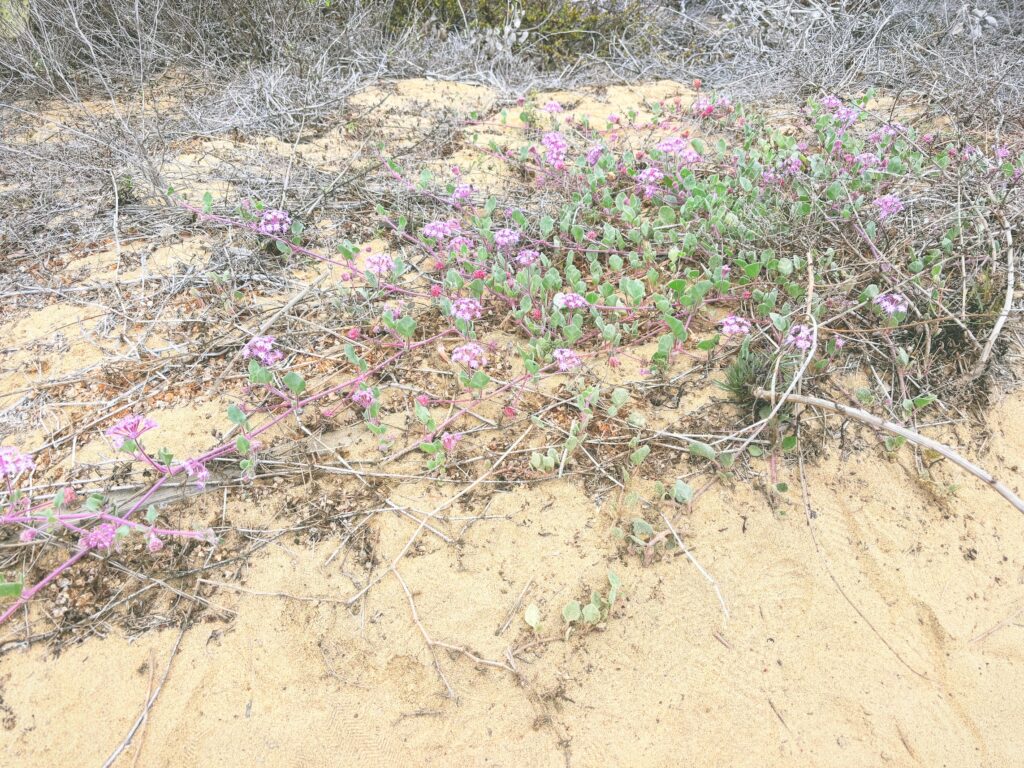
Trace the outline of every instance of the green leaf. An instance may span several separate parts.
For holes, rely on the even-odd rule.
[[[546,237],[553,231],[554,223],[553,219],[549,216],[545,216],[540,219],[539,226],[542,237]]]
[[[540,610],[536,603],[532,602],[526,609],[524,615],[524,620],[534,631],[538,630],[540,622]]]
[[[674,485],[672,494],[675,501],[681,504],[687,503],[693,499],[693,490],[686,482],[681,479],[677,479]]]
[[[565,622],[570,623],[575,621],[579,621],[582,616],[582,609],[580,603],[574,599],[565,605],[562,611],[562,615]]]
[[[7,597],[12,597],[16,598],[20,596],[23,590],[23,582],[12,582],[0,581],[0,598]]]
[[[720,335],[716,333],[716,335],[708,339],[703,340],[697,344],[698,349],[705,351],[708,351],[717,346],[720,340]]]
[[[236,439],[235,446],[237,452],[243,455],[248,454],[251,448],[251,443],[245,436],[240,436]]]
[[[630,454],[630,461],[635,466],[639,466],[646,458],[649,454],[651,450],[650,445],[644,445],[639,447]]]
[[[149,505],[146,512],[145,519],[148,525],[153,525],[158,517],[158,511],[155,505]]]
[[[692,455],[704,458],[713,461],[715,460],[717,455],[715,450],[711,446],[699,441],[694,441],[689,444],[689,453]]]
[[[410,316],[406,316],[399,320],[395,325],[396,330],[403,339],[410,340],[413,336],[416,329],[416,322],[414,318]]]
[[[484,389],[490,381],[490,377],[483,371],[476,371],[468,382],[470,387],[476,389]]]
[[[230,405],[227,410],[227,414],[230,421],[235,424],[244,428],[246,427],[248,422],[247,417],[240,407],[237,405]]]
[[[257,385],[268,384],[272,382],[273,377],[270,371],[265,368],[258,362],[254,359],[250,359],[248,367],[249,377],[250,383]]]
[[[781,440],[782,449],[787,452],[795,449],[797,445],[797,435],[787,435]]]
[[[655,532],[653,527],[645,520],[641,518],[635,518],[632,522],[632,530],[634,536],[641,537],[652,536]]]
[[[589,624],[596,624],[600,621],[601,613],[600,609],[592,603],[589,603],[582,607],[582,618]]]
[[[284,376],[282,380],[286,387],[291,391],[294,396],[299,396],[306,388],[306,384],[303,377],[297,372],[291,371]]]

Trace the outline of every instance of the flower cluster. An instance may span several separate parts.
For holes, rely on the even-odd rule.
[[[879,197],[873,201],[874,205],[878,208],[880,220],[884,220],[897,213],[903,210],[904,206],[900,199],[894,195],[889,194]]]
[[[457,319],[469,322],[482,317],[482,305],[476,298],[459,298],[452,302],[452,313]]]
[[[517,229],[505,228],[497,231],[494,235],[495,244],[501,249],[508,249],[515,246],[519,242],[521,234]]]
[[[903,294],[897,293],[887,293],[875,297],[874,303],[882,309],[887,314],[891,316],[900,313],[904,313],[908,311],[909,307],[909,301]]]
[[[82,549],[111,549],[115,542],[117,533],[116,528],[112,523],[103,523],[85,534],[80,539],[79,544]]]
[[[351,400],[356,404],[364,408],[370,408],[377,401],[373,393],[370,389],[358,389],[351,396]]]
[[[423,226],[421,231],[424,236],[439,240],[448,238],[459,233],[461,230],[458,220],[454,219],[432,221]]]
[[[205,488],[210,475],[209,471],[203,463],[195,459],[188,459],[183,464],[186,474],[194,479],[197,488],[201,490]]]
[[[689,165],[700,162],[702,159],[699,153],[695,151],[688,140],[678,137],[671,137],[663,140],[655,147],[660,151],[667,154],[675,155],[681,163]]]
[[[379,277],[386,275],[390,275],[394,269],[394,261],[388,253],[370,254],[366,260],[366,267],[367,271]]]
[[[472,185],[466,184],[460,184],[455,187],[450,199],[453,204],[458,204],[470,198],[473,193],[473,189]]]
[[[732,314],[720,321],[722,333],[728,336],[749,334],[751,329],[751,322],[745,318]]]
[[[560,113],[564,110],[562,106],[558,101],[551,100],[545,104],[542,108],[544,111],[552,114],[556,113]]]
[[[808,350],[812,346],[813,340],[813,332],[808,326],[800,324],[795,324],[790,329],[785,341],[786,344],[792,345],[801,350]]]
[[[545,157],[546,161],[557,168],[562,168],[564,165],[569,145],[565,137],[558,131],[546,133],[542,138],[542,143],[546,150]]]
[[[0,447],[0,477],[13,478],[24,472],[34,469],[35,465],[31,456],[23,453],[12,447],[8,446]]]
[[[526,267],[532,266],[535,263],[540,259],[540,254],[538,251],[530,249],[520,250],[516,258],[516,262],[519,266]]]
[[[582,363],[581,359],[577,353],[571,350],[563,348],[558,348],[551,353],[557,364],[559,371],[565,372],[580,366]]]
[[[463,437],[461,433],[452,433],[445,431],[441,437],[441,443],[446,453],[451,453],[456,447]]]
[[[242,352],[243,358],[254,358],[258,360],[263,364],[267,366],[271,366],[284,358],[284,353],[274,348],[275,337],[271,336],[256,336],[243,346]]]
[[[587,150],[586,157],[586,164],[592,167],[597,164],[603,152],[603,147],[596,145]]]
[[[587,300],[579,294],[574,292],[559,292],[554,295],[553,300],[554,306],[560,309],[583,309],[589,306]]]
[[[291,220],[289,215],[286,211],[278,209],[266,209],[262,213],[257,229],[261,234],[269,236],[278,236],[286,234],[289,230],[291,226]]]
[[[127,440],[136,441],[146,432],[157,427],[157,423],[150,418],[137,414],[132,414],[121,419],[105,431],[105,435],[110,438],[115,448],[120,449]]]
[[[478,343],[470,342],[457,347],[452,351],[451,358],[453,362],[463,365],[474,370],[484,367],[487,363],[487,359],[483,349]]]
[[[637,176],[637,180],[640,186],[645,199],[649,199],[655,195],[659,185],[663,180],[665,175],[661,169],[654,166],[650,166],[641,171]]]

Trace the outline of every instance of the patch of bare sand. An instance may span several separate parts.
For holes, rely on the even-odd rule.
[[[680,523],[700,560],[719,581],[732,615],[725,623],[707,582],[680,556],[645,566],[618,548],[608,529],[636,514],[619,497],[589,498],[582,487],[561,480],[454,506],[442,527],[458,541],[452,546],[427,533],[400,566],[426,629],[436,640],[465,645],[481,656],[501,660],[506,646],[530,641],[521,610],[532,601],[541,608],[543,638],[561,633],[560,606],[603,586],[608,567],[621,576],[625,594],[605,630],[535,647],[516,662],[522,678],[439,651],[437,660],[460,699],[447,700],[399,582],[389,576],[351,609],[340,602],[366,579],[366,563],[328,561],[334,543],[282,542],[253,560],[240,587],[216,592],[216,602],[239,611],[232,624],[201,624],[186,633],[145,729],[119,762],[156,766],[254,764],[563,766],[636,765],[1014,765],[1021,752],[1019,691],[1024,684],[1019,613],[1024,560],[1014,543],[1024,537],[1024,520],[980,483],[946,467],[933,470],[939,489],[955,482],[955,493],[940,495],[916,478],[910,458],[890,463],[874,454],[832,455],[806,467],[814,536],[802,510],[796,466],[779,470],[795,491],[771,504],[748,484],[712,488]],[[130,642],[118,637],[84,643],[51,660],[42,647],[6,655],[0,676],[8,721],[9,765],[99,764],[123,738],[167,665],[177,632],[160,632]],[[993,445],[984,462],[1016,485],[1014,467],[1024,451],[1020,393],[993,409]],[[404,546],[416,523],[396,514],[375,518],[376,573]],[[422,515],[451,496],[447,488],[408,483],[394,488],[393,500]],[[529,589],[504,632],[500,630],[527,584]]]

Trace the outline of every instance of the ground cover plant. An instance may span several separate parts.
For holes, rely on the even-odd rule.
[[[252,482],[260,475],[264,435],[281,423],[303,423],[315,404],[323,419],[356,418],[384,456],[419,454],[425,476],[478,482],[497,471],[538,478],[584,467],[630,492],[632,476],[651,474],[678,504],[692,504],[697,496],[688,479],[660,477],[654,450],[688,452],[697,476],[732,478],[752,459],[768,459],[773,480],[780,457],[799,448],[801,421],[785,398],[796,391],[875,410],[882,419],[915,429],[976,396],[1012,305],[1015,263],[1011,221],[1020,217],[1021,149],[916,129],[871,112],[872,93],[850,102],[827,93],[809,99],[796,126],[773,127],[756,111],[699,89],[694,100],[651,104],[652,118],[640,122],[634,111],[608,115],[598,124],[562,118],[561,103],[527,101],[491,119],[517,125],[522,139],[514,150],[492,142],[481,149],[535,189],[530,207],[482,193],[452,168],[450,181],[385,158],[386,171],[410,191],[410,207],[376,206],[375,221],[384,249],[340,243],[328,254],[307,248],[304,222],[291,212],[248,199],[235,211],[218,210],[210,193],[194,203],[169,187],[166,198],[205,227],[234,229],[261,244],[266,259],[325,262],[342,270],[336,295],[354,308],[331,374],[307,378],[300,342],[256,333],[228,361],[246,368],[245,396],[226,410],[232,429],[221,443],[197,455],[178,457],[145,439],[157,423],[141,408],[104,427],[103,435],[149,483],[126,503],[62,486],[44,495],[32,491],[33,456],[4,447],[4,527],[22,542],[0,622],[15,616],[29,600],[88,555],[119,550],[137,539],[154,555],[170,542],[203,541],[215,546],[216,532],[169,527],[151,498],[168,482],[187,482],[202,491],[214,471]],[[669,382],[693,369],[720,370],[738,428],[711,437],[652,428],[631,405],[644,397],[640,388],[602,383],[625,362],[635,365],[641,382]],[[489,447],[499,458],[481,475],[463,463],[467,439],[496,428],[515,438]],[[656,542],[686,546],[664,514],[661,533],[641,518],[632,523],[631,542],[648,552]],[[607,616],[613,595],[587,613],[574,601],[565,607],[567,622]],[[53,568],[34,566],[36,546],[61,549],[69,554]],[[849,387],[854,370],[871,371],[867,386]],[[885,448],[896,451],[905,438],[886,434]],[[384,570],[358,591],[357,597],[388,574]],[[430,525],[424,517],[409,544]]]

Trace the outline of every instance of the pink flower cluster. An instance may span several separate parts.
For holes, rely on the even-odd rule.
[[[269,236],[279,236],[288,233],[291,226],[291,220],[289,215],[286,211],[278,209],[266,209],[262,213],[257,229],[261,234]]]
[[[437,220],[424,225],[421,231],[424,236],[439,240],[448,238],[459,233],[461,230],[457,219],[449,219],[447,220]]]
[[[34,462],[31,456],[23,453],[12,447],[8,446],[0,447],[0,477],[13,478],[24,472],[31,471],[35,466]]]
[[[351,394],[351,399],[353,402],[361,407],[368,409],[377,401],[373,393],[370,389],[360,389]]]
[[[391,274],[394,269],[394,261],[388,253],[370,254],[366,260],[366,267],[367,271],[379,277]]]
[[[242,353],[243,358],[255,358],[265,365],[270,366],[283,359],[284,353],[274,348],[275,337],[271,336],[256,336],[243,346]]]
[[[726,96],[722,96],[713,103],[705,94],[700,94],[691,106],[691,111],[697,118],[721,117],[733,111],[731,100]]]
[[[571,350],[563,348],[558,348],[551,353],[557,364],[559,371],[565,372],[579,367],[582,363],[581,359],[577,353]]]
[[[595,145],[588,150],[586,154],[586,161],[588,165],[592,167],[597,164],[603,152],[603,148],[599,145]]]
[[[897,196],[890,194],[879,197],[872,202],[879,208],[879,219],[884,220],[897,213],[903,210],[904,206]]]
[[[470,342],[457,347],[452,351],[451,358],[453,362],[463,365],[470,369],[475,370],[482,368],[486,365],[487,359],[483,349],[478,343]]]
[[[792,345],[801,350],[808,350],[812,346],[813,340],[813,332],[808,326],[800,324],[795,324],[790,329],[785,341],[786,344]]]
[[[545,112],[553,114],[556,113],[561,113],[563,110],[563,106],[558,102],[553,100],[546,103],[542,108]]]
[[[505,228],[497,231],[494,236],[495,244],[501,249],[507,249],[516,245],[519,241],[521,236],[518,230],[510,228]]]
[[[661,169],[654,166],[646,168],[637,175],[637,180],[641,187],[642,192],[644,199],[649,199],[654,196],[665,175]]]
[[[111,549],[116,540],[116,527],[110,523],[103,523],[85,534],[80,539],[79,544],[82,549]]]
[[[894,292],[880,295],[874,298],[874,303],[882,309],[887,314],[891,316],[900,313],[904,313],[908,311],[909,307],[909,300],[902,294]]]
[[[687,165],[697,163],[702,160],[701,156],[693,148],[688,140],[678,137],[671,137],[663,140],[656,147],[659,151],[669,154],[677,156],[680,162]]]
[[[452,307],[452,313],[457,319],[469,322],[482,317],[482,305],[477,299],[473,298],[464,297],[453,300]]]
[[[456,447],[461,440],[463,436],[461,433],[452,433],[445,431],[441,437],[441,443],[446,453],[451,453]]]
[[[186,474],[194,479],[197,488],[201,490],[205,488],[210,474],[204,463],[194,459],[188,459],[183,464]]]
[[[574,292],[559,292],[554,295],[553,300],[554,306],[560,309],[583,309],[589,306],[587,300],[579,294]]]
[[[719,322],[722,328],[722,333],[728,336],[749,334],[751,329],[751,322],[745,318],[735,315],[729,315]]]
[[[137,414],[132,414],[121,419],[105,431],[105,435],[110,438],[115,448],[120,449],[127,440],[137,441],[145,432],[157,427],[157,423],[150,418]]]
[[[461,184],[456,186],[451,196],[451,200],[452,204],[457,204],[468,199],[472,196],[473,190],[472,185],[466,184]]]
[[[569,144],[562,133],[556,131],[547,133],[542,138],[542,143],[546,150],[545,157],[546,161],[555,167],[560,169],[564,167]]]
[[[540,258],[540,254],[538,251],[530,249],[520,250],[516,258],[516,262],[519,266],[528,267],[537,262]]]

